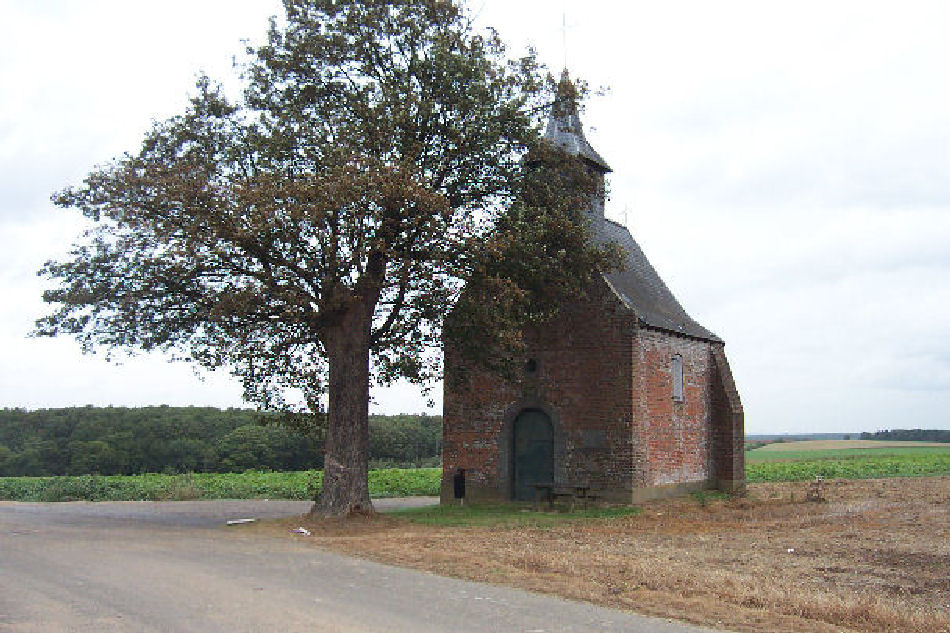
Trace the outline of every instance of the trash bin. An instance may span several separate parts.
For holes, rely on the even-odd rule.
[[[465,496],[465,469],[458,469],[453,478],[454,494],[455,499],[464,500]]]

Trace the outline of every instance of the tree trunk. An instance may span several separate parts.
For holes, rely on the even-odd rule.
[[[369,433],[368,424],[369,378],[369,348],[372,310],[368,311],[361,306],[354,306],[343,315],[338,324],[328,330],[325,340],[325,348],[329,364],[328,423],[325,444],[324,476],[321,492],[311,512],[327,517],[343,517],[355,514],[374,514],[368,488]]]

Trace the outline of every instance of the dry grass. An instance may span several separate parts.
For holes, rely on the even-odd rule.
[[[424,526],[389,517],[339,523],[310,523],[316,545],[381,561],[474,580],[514,586],[648,614],[741,631],[842,631],[922,633],[950,632],[950,477],[828,482],[825,503],[804,502],[805,484],[763,484],[752,486],[748,498],[699,502],[690,498],[646,504],[641,515],[541,528],[444,528]]]

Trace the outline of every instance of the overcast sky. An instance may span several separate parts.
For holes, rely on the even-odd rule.
[[[950,428],[950,66],[950,2],[824,2],[471,0],[480,22],[495,26],[516,53],[529,45],[557,72],[566,59],[561,17],[567,15],[566,58],[572,73],[610,91],[591,100],[584,115],[589,139],[612,167],[607,215],[628,225],[667,284],[693,317],[723,338],[746,410],[747,433],[853,431],[887,428]],[[239,386],[225,375],[210,374],[201,382],[188,366],[167,363],[163,357],[137,356],[119,366],[82,354],[74,340],[33,340],[25,337],[44,309],[36,271],[46,259],[62,256],[81,228],[77,213],[53,208],[48,196],[125,151],[135,151],[150,122],[182,111],[198,71],[232,82],[231,61],[245,38],[260,42],[269,16],[282,12],[277,0],[170,0],[142,3],[125,0],[0,0],[0,332],[0,407],[151,404],[241,406]],[[425,400],[411,387],[375,392],[374,412],[422,412]]]

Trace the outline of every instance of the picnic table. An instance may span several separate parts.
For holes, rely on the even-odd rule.
[[[556,501],[560,499],[566,499],[570,501],[572,512],[575,508],[575,504],[579,501],[583,503],[585,507],[589,501],[595,500],[600,497],[593,493],[588,484],[559,484],[551,482],[533,483],[531,486],[537,491],[536,498],[539,508],[543,502],[547,502],[549,507],[553,507]]]

